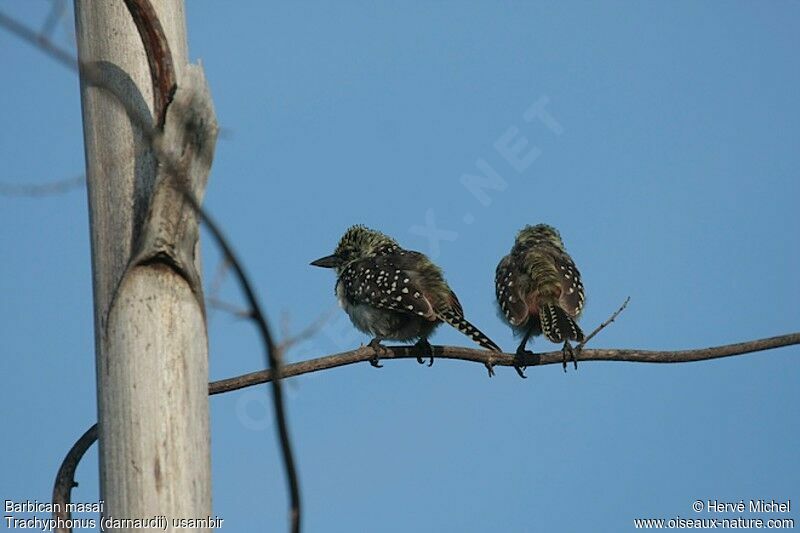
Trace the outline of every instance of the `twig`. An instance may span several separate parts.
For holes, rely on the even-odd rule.
[[[40,39],[44,40],[48,40],[52,34],[58,21],[64,16],[66,6],[66,2],[63,0],[51,0],[51,8],[39,33]]]
[[[23,40],[36,47],[60,63],[73,70],[78,70],[78,60],[69,52],[59,47],[46,38],[44,38],[37,32],[18,22],[0,11],[0,25]]]
[[[237,277],[246,299],[251,309],[251,318],[255,323],[264,342],[268,365],[267,371],[273,377],[272,382],[273,403],[282,453],[290,491],[290,516],[291,532],[299,533],[301,521],[301,505],[298,479],[292,451],[292,447],[286,419],[281,380],[283,376],[279,355],[264,314],[249,280],[229,243],[214,220],[204,211],[191,194],[186,193],[185,197],[196,211],[203,222],[218,244]]]
[[[223,284],[226,277],[229,266],[224,256],[219,262],[211,281],[208,283],[207,300],[213,307],[212,301],[220,301],[219,296]]]
[[[177,85],[176,75],[168,42],[155,10],[149,0],[124,0],[126,6],[133,19],[145,49],[153,86],[154,100],[154,113],[156,117],[158,128],[163,127],[166,116],[167,107],[173,98]]]
[[[79,439],[72,447],[63,461],[56,476],[56,480],[53,491],[53,502],[59,502],[60,505],[55,506],[53,514],[58,523],[60,518],[61,523],[68,521],[71,517],[67,504],[71,502],[71,490],[78,485],[74,482],[77,466],[83,456],[88,449],[97,439],[97,424],[93,424]],[[56,528],[56,533],[69,533],[71,528]]]
[[[576,358],[582,361],[615,361],[657,363],[673,363],[694,362],[746,354],[800,344],[800,332],[721,346],[691,350],[661,351],[610,349],[586,349],[576,352]],[[357,349],[286,365],[281,370],[282,379],[372,360],[376,354],[372,347],[364,346]],[[490,363],[496,366],[515,366],[518,362],[516,354],[499,354],[483,350],[451,346],[433,346],[437,358],[468,361],[483,365]],[[95,425],[73,446],[61,467],[54,491],[54,503],[69,501],[56,499],[57,494],[69,494],[69,490],[73,485],[75,466],[85,451],[96,438]],[[209,395],[216,395],[266,383],[272,382],[275,374],[269,369],[209,383]],[[388,346],[386,352],[380,354],[381,359],[415,359],[419,355],[412,346]],[[563,352],[559,350],[534,355],[524,362],[529,365],[562,364]],[[64,466],[67,462],[73,466],[69,469]],[[92,438],[86,443],[83,438]],[[62,477],[62,472],[68,473]]]
[[[241,308],[217,298],[209,297],[206,299],[209,307],[230,313],[238,318],[252,319],[252,312],[249,310]]]
[[[285,322],[283,330],[284,338],[278,345],[278,349],[283,352],[287,350],[291,347],[313,336],[331,317],[337,308],[333,307],[323,313],[303,329],[297,333],[293,334],[289,334],[288,323],[288,318],[285,318]]]
[[[84,174],[76,177],[44,183],[38,184],[6,183],[0,182],[0,196],[40,197],[45,196],[60,194],[82,186],[86,182]]]
[[[578,361],[614,361],[660,363],[673,363],[692,362],[752,353],[792,345],[800,344],[800,332],[780,336],[715,347],[691,350],[661,351],[610,349],[585,349],[575,353]],[[375,350],[368,346],[363,346],[358,349],[286,365],[282,371],[282,377],[290,377],[372,360],[376,354]],[[451,346],[434,346],[434,354],[436,358],[441,358],[512,367],[520,362],[515,354],[504,353],[500,354],[483,350]],[[271,381],[274,375],[268,371],[260,371],[213,382],[209,384],[209,394],[215,395]],[[526,356],[524,363],[529,366],[539,366],[563,363],[563,352],[559,350]],[[387,346],[387,353],[379,353],[381,360],[415,358],[419,355],[413,346]]]
[[[602,330],[613,322],[617,317],[627,306],[630,300],[630,296],[628,296],[619,309],[610,316],[607,320],[603,322],[588,335],[584,339],[576,348],[579,351],[595,336]]]

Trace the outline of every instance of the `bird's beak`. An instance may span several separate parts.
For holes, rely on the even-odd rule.
[[[342,264],[342,259],[338,256],[334,254],[316,260],[310,263],[310,265],[325,268],[336,268]]]

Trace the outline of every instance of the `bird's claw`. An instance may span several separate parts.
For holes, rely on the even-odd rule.
[[[418,363],[422,365],[425,364],[425,358],[421,356],[417,356],[416,359]],[[434,361],[434,357],[431,355],[428,362],[427,366],[430,367],[432,366]]]
[[[378,338],[375,338],[367,344],[375,351],[372,357],[369,361],[370,365],[376,368],[381,368],[384,366],[380,362],[380,355],[387,354],[389,351],[387,347],[383,346]]]
[[[515,362],[513,366],[520,377],[527,380],[527,376],[523,373],[527,369],[527,365],[523,362],[528,358],[532,358],[536,356],[531,350],[525,350],[521,345],[516,352]]]
[[[495,366],[493,362],[486,362],[485,365],[487,369],[488,373],[488,375],[491,379],[495,374],[494,370],[494,366]]]
[[[415,348],[418,349],[420,354],[425,354],[429,355],[429,361],[427,366],[430,367],[432,366],[434,361],[433,348],[431,344],[425,339],[421,339],[415,344]],[[418,355],[416,359],[419,364],[424,364],[424,359],[423,355]]]
[[[575,352],[568,340],[566,340],[562,352],[562,366],[565,373],[567,372],[568,356],[572,360],[575,370],[577,370],[577,358]]]

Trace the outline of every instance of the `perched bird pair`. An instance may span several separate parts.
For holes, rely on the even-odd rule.
[[[337,273],[335,292],[340,304],[358,329],[374,337],[369,344],[379,353],[385,348],[380,344],[382,340],[417,341],[415,346],[433,362],[433,350],[427,339],[437,326],[445,321],[483,347],[496,352],[503,352],[498,346],[466,319],[459,301],[444,279],[441,270],[422,253],[403,249],[396,241],[380,232],[357,224],[346,231],[333,254],[314,261],[311,265],[335,269]],[[495,284],[497,301],[503,317],[522,340],[516,352],[519,362],[528,353],[524,348],[530,337],[543,334],[553,342],[564,343],[564,369],[568,353],[578,368],[569,340],[583,341],[583,334],[576,322],[584,303],[584,292],[579,272],[565,250],[558,232],[548,225],[525,226],[519,233],[510,254],[503,258],[497,268]],[[521,361],[515,368],[523,378]],[[371,363],[379,367],[377,354]]]

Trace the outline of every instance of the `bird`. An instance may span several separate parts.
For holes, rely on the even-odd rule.
[[[553,343],[563,343],[563,368],[566,373],[568,353],[577,369],[577,360],[569,341],[583,342],[584,334],[576,321],[583,309],[585,302],[585,294],[579,270],[565,248],[559,232],[553,227],[546,224],[526,225],[518,233],[510,253],[501,259],[496,269],[495,284],[496,298],[501,316],[522,339],[516,353],[518,362],[526,355],[534,355],[524,348],[531,336],[543,335]],[[522,365],[516,364],[515,368],[523,378]]]
[[[380,368],[378,353],[386,353],[386,349],[380,342],[384,340],[408,341],[417,340],[415,347],[430,358],[429,366],[433,364],[433,349],[427,339],[442,322],[447,323],[484,348],[496,352],[503,352],[496,344],[465,318],[460,302],[445,280],[441,269],[422,253],[402,248],[393,238],[363,225],[354,225],[348,229],[341,238],[333,254],[311,262],[312,266],[335,269],[337,276],[334,294],[356,328],[374,338],[368,343],[377,353],[370,363]],[[417,361],[424,364],[423,357],[417,356]],[[492,367],[488,364],[489,375],[493,375]]]

